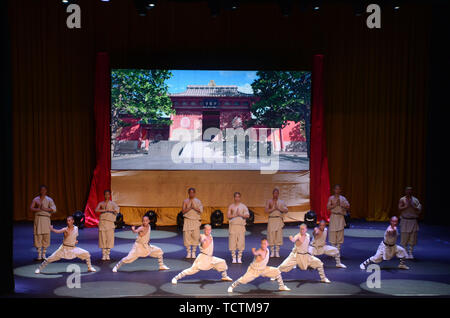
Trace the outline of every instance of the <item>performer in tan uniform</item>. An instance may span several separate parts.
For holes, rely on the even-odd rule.
[[[405,196],[402,197],[399,202],[400,221],[401,237],[401,244],[408,252],[407,259],[414,259],[413,253],[413,249],[417,242],[417,234],[419,229],[418,222],[418,218],[421,212],[421,205],[419,201],[416,197],[412,196],[412,187],[406,187],[405,192]]]
[[[246,284],[252,281],[260,276],[276,279],[279,285],[279,290],[284,291],[289,291],[290,289],[286,286],[285,286],[279,269],[275,267],[267,266],[269,259],[269,255],[268,242],[266,238],[261,239],[261,245],[259,249],[252,248],[252,252],[254,256],[254,260],[249,266],[245,274],[238,279],[228,288],[228,292],[231,293],[233,292],[234,288],[242,284]]]
[[[196,251],[200,236],[201,216],[202,211],[203,213],[203,207],[201,201],[195,197],[197,191],[193,188],[189,188],[188,193],[189,197],[183,201],[182,210],[183,215],[184,219],[183,232],[183,241],[186,248],[187,253],[186,258],[196,258]]]
[[[119,206],[111,200],[111,190],[105,190],[104,193],[105,201],[100,202],[96,208],[95,212],[100,213],[98,226],[99,234],[99,246],[102,250],[102,260],[110,260],[110,251],[114,246],[114,237],[115,225],[116,217],[120,210]]]
[[[116,272],[121,267],[123,263],[131,263],[140,257],[149,257],[158,258],[159,270],[165,270],[170,269],[164,264],[163,257],[163,253],[162,249],[156,246],[149,244],[150,238],[151,228],[149,224],[150,220],[148,216],[144,215],[142,219],[142,224],[137,230],[133,225],[131,229],[134,233],[138,234],[137,238],[131,250],[126,257],[122,258],[114,267],[111,271]]]
[[[334,257],[336,262],[336,267],[341,268],[346,268],[346,266],[341,263],[339,250],[335,247],[326,244],[327,234],[328,231],[326,227],[326,223],[323,219],[319,224],[319,226],[314,228],[313,234],[314,238],[309,249],[310,254],[314,256],[318,256],[324,254],[328,256]]]
[[[300,224],[300,233],[295,235],[294,237],[290,236],[289,238],[294,244],[292,251],[289,255],[278,268],[281,272],[288,272],[296,266],[298,266],[300,270],[307,270],[309,266],[313,269],[317,269],[322,282],[331,283],[325,275],[323,267],[323,263],[316,257],[311,255],[309,251],[310,236],[307,232],[307,226],[304,224]]]
[[[280,247],[283,243],[283,229],[284,225],[283,216],[288,212],[288,208],[283,200],[279,199],[279,189],[275,188],[273,191],[273,198],[266,201],[265,212],[269,214],[267,229],[267,233],[268,243],[270,247],[271,252],[270,257],[280,257],[279,253]]]
[[[177,281],[184,277],[188,275],[192,275],[202,270],[205,271],[213,269],[221,273],[222,279],[224,281],[233,281],[227,274],[227,270],[228,268],[225,260],[213,256],[214,245],[213,238],[211,234],[211,226],[208,224],[204,226],[204,234],[201,234],[199,241],[200,253],[196,258],[193,264],[190,268],[184,270],[172,279],[172,284],[177,284]]]
[[[35,212],[34,225],[34,246],[36,247],[38,255],[36,260],[41,260],[46,258],[46,250],[50,244],[51,230],[50,228],[51,224],[51,214],[56,212],[56,207],[54,202],[51,198],[47,196],[48,188],[44,185],[40,185],[40,195],[34,198],[30,206],[31,211]]]
[[[406,250],[402,247],[396,244],[398,233],[397,228],[398,218],[394,216],[390,220],[390,224],[384,234],[384,240],[380,244],[375,255],[367,259],[367,260],[360,264],[360,268],[364,271],[370,263],[380,263],[384,260],[390,260],[395,256],[400,259],[400,264],[399,262],[398,268],[403,269],[409,269],[409,267],[405,264],[404,260],[407,256]]]
[[[327,205],[327,209],[332,211],[331,212],[328,229],[329,233],[329,241],[332,246],[336,247],[340,253],[340,248],[344,241],[344,229],[346,225],[345,220],[345,216],[347,211],[350,207],[349,203],[344,196],[340,195],[341,191],[340,185],[334,185],[334,195],[330,196]]]
[[[234,192],[234,203],[229,206],[228,209],[227,216],[229,220],[229,250],[231,251],[232,263],[242,263],[242,258],[243,252],[245,248],[245,242],[246,220],[250,215],[247,206],[241,203],[241,194],[238,192]],[[238,255],[236,260],[236,250],[238,250]]]
[[[68,216],[66,220],[67,226],[59,230],[55,230],[52,225],[50,228],[54,233],[63,233],[64,235],[63,243],[49,258],[45,259],[38,269],[34,270],[37,275],[50,263],[57,261],[61,259],[65,259],[69,260],[79,257],[81,260],[85,260],[88,267],[88,272],[96,272],[95,268],[91,266],[90,253],[82,248],[76,247],[77,242],[78,231],[78,227],[74,225],[74,220],[72,216]]]

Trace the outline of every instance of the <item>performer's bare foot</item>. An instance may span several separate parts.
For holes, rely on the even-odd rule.
[[[163,264],[163,266],[162,264],[159,268],[159,270],[166,270],[170,269],[170,268]]]

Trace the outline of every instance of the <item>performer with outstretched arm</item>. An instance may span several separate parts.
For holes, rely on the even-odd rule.
[[[213,256],[214,245],[213,238],[211,234],[212,227],[208,224],[204,226],[204,234],[201,233],[199,241],[200,253],[196,258],[193,264],[190,268],[184,270],[172,279],[172,284],[177,284],[178,280],[182,279],[184,277],[189,275],[193,275],[201,270],[205,271],[213,269],[221,273],[222,279],[224,281],[233,281],[227,274],[227,270],[228,268],[226,263],[223,259]]]
[[[237,280],[228,288],[228,292],[232,293],[236,287],[242,284],[246,284],[261,276],[276,279],[279,285],[279,290],[284,291],[289,291],[290,289],[286,286],[285,286],[279,269],[275,267],[267,266],[269,259],[269,255],[268,242],[266,238],[262,238],[260,248],[256,249],[252,247],[252,252],[254,256],[254,260],[249,266],[245,274]]]
[[[114,267],[111,271],[116,272],[121,267],[123,263],[131,263],[140,257],[149,257],[158,258],[159,270],[165,270],[170,269],[164,264],[163,257],[163,253],[162,249],[154,245],[149,245],[151,231],[150,220],[148,216],[144,215],[142,219],[142,225],[136,229],[133,225],[131,230],[138,235],[136,240],[131,250],[126,257],[122,258]]]
[[[37,251],[37,260],[41,260],[46,258],[46,251],[50,244],[51,232],[50,228],[51,226],[51,214],[56,212],[56,207],[53,199],[47,196],[48,189],[46,185],[41,185],[39,189],[39,196],[35,197],[32,201],[30,206],[30,210],[35,213],[33,231],[34,229],[34,245]]]
[[[402,247],[396,244],[397,239],[398,235],[398,230],[397,226],[398,222],[398,218],[394,215],[390,220],[390,224],[385,232],[383,241],[380,244],[375,255],[367,259],[367,260],[360,264],[361,269],[365,270],[368,265],[372,263],[380,263],[384,260],[390,260],[395,256],[400,259],[400,264],[399,262],[398,268],[403,269],[409,269],[409,267],[405,264],[404,260],[407,256],[406,250]]]
[[[99,246],[102,250],[102,260],[110,260],[110,252],[114,245],[114,239],[115,225],[116,217],[120,210],[119,206],[115,202],[111,200],[111,190],[104,190],[104,196],[105,200],[99,203],[95,211],[96,213],[100,213],[98,226],[99,236]]]
[[[422,207],[419,201],[416,197],[412,196],[412,187],[407,186],[405,190],[405,195],[399,201],[400,222],[401,238],[401,244],[408,252],[407,259],[414,259],[413,252],[414,247],[417,243],[417,236],[419,228],[418,222],[418,218],[421,212]]]
[[[288,212],[288,208],[283,200],[279,199],[279,189],[275,188],[272,193],[273,193],[272,199],[267,200],[265,207],[265,212],[269,214],[267,228],[267,233],[268,243],[270,247],[271,252],[270,257],[280,257],[279,252],[280,248],[283,244],[283,229],[284,225],[283,216]]]
[[[316,256],[322,255],[324,254],[328,256],[334,257],[336,262],[336,267],[343,268],[347,267],[341,263],[339,250],[335,247],[326,244],[327,234],[328,231],[326,227],[326,222],[323,220],[321,220],[318,227],[315,227],[313,231],[313,236],[314,238],[312,242],[309,250],[311,255]]]
[[[69,216],[66,218],[67,226],[61,229],[57,230],[50,226],[51,231],[58,234],[63,233],[64,235],[63,242],[57,250],[41,264],[39,268],[35,270],[35,273],[38,274],[50,263],[57,261],[61,259],[65,259],[70,260],[76,258],[80,258],[81,260],[85,260],[88,267],[88,272],[96,272],[95,268],[91,264],[90,253],[82,248],[76,247],[77,242],[78,231],[78,227],[74,225],[74,221],[73,216]]]
[[[323,264],[317,257],[313,256],[309,253],[310,236],[307,232],[307,226],[304,224],[300,224],[300,232],[293,237],[291,235],[289,238],[294,244],[292,251],[289,255],[278,268],[281,272],[288,272],[296,266],[298,266],[300,270],[307,270],[309,267],[313,269],[317,269],[322,282],[326,283],[330,283],[329,279],[325,275]]]
[[[182,207],[182,211],[184,219],[183,228],[183,241],[186,248],[187,253],[186,258],[196,258],[196,251],[200,236],[201,219],[201,215],[203,211],[203,207],[201,202],[196,196],[196,192],[195,188],[188,188],[188,198],[183,201]]]
[[[231,251],[232,263],[242,263],[242,257],[245,246],[246,219],[249,217],[249,212],[247,206],[241,202],[241,194],[238,192],[234,192],[234,203],[229,206],[228,209],[227,216],[229,220],[229,250]],[[236,258],[236,250],[238,250],[237,260]]]

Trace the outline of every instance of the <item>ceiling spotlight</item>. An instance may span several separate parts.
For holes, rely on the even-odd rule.
[[[63,5],[64,4],[68,4],[69,2],[69,0],[62,0]]]
[[[318,11],[320,10],[321,2],[322,1],[313,1],[312,6],[312,7],[314,11]]]

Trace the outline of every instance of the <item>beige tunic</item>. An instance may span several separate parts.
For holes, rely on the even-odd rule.
[[[50,218],[52,213],[56,212],[56,207],[53,200],[47,196],[41,201],[40,197],[38,196],[33,199],[33,202],[36,202],[36,205],[52,209],[53,212],[41,211],[35,212],[34,227],[34,234],[50,234],[50,227],[51,223]]]
[[[401,219],[400,224],[401,232],[405,232],[409,233],[411,232],[415,232],[419,230],[419,228],[417,220],[421,211],[421,205],[419,201],[416,197],[412,196],[411,198],[413,206],[418,209],[414,209],[413,207],[409,206],[401,212]],[[406,195],[399,200],[406,205],[407,201]]]
[[[241,251],[245,249],[245,242],[246,220],[244,217],[249,217],[249,212],[247,206],[242,203],[238,203],[240,204],[236,207],[233,205],[230,206],[231,210],[231,214],[232,216],[229,220],[229,251],[237,250]]]
[[[149,225],[147,233],[142,236],[138,235],[134,244],[131,250],[126,257],[122,259],[122,263],[129,263],[133,262],[140,257],[146,257],[148,256],[156,258],[162,257],[163,253],[162,249],[156,246],[149,244],[150,238],[151,228]]]
[[[269,262],[270,253],[268,249],[266,249],[265,254],[265,258],[259,262],[256,261],[256,256],[253,261],[249,266],[245,274],[238,279],[237,281],[242,284],[248,283],[260,276],[272,278],[277,278],[281,273],[279,269],[275,267],[267,266],[268,260]]]
[[[64,231],[64,236],[63,243],[51,256],[46,259],[48,263],[54,262],[61,259],[65,259],[70,260],[78,257],[83,260],[89,259],[90,255],[88,251],[78,247],[76,247],[76,243],[78,234],[78,227],[75,225],[70,233]]]
[[[302,243],[299,242],[300,234],[295,235],[293,239],[295,243],[294,242],[294,247],[289,255],[278,268],[282,272],[287,272],[293,269],[297,265],[301,270],[305,270],[309,267],[315,269],[323,266],[323,263],[317,258],[311,255],[309,249],[310,239],[310,235],[306,232],[306,237]]]
[[[338,199],[333,195],[331,196],[330,196],[328,201],[327,208],[331,210],[331,213],[329,223],[329,231],[331,232],[344,230],[346,224],[344,216],[346,215],[346,210],[345,206],[349,206],[349,204],[347,200],[344,196],[341,195],[339,196],[340,204],[339,206],[336,206],[332,209],[330,209],[331,205],[335,205],[336,204]]]
[[[396,244],[398,235],[397,231],[393,232],[389,232],[390,226],[385,232],[383,241],[380,244],[375,255],[370,258],[371,261],[375,263],[379,263],[384,260],[389,260],[396,256],[399,258],[406,258],[407,254],[404,248]]]
[[[283,216],[286,213],[277,209],[269,213],[268,223],[267,228],[268,242],[270,246],[276,245],[279,246],[283,244],[283,229],[284,225]],[[286,209],[286,203],[282,200],[278,199],[278,205]],[[269,200],[267,204],[268,205],[271,200]]]
[[[335,256],[339,255],[339,253],[338,249],[332,246],[326,245],[326,241],[328,232],[328,230],[326,227],[320,236],[318,235],[314,236],[314,239],[311,244],[309,251],[312,255],[321,255],[325,254],[326,255],[335,257]]]
[[[100,209],[106,209],[108,212],[101,212],[99,219],[98,230],[99,228],[99,247],[102,248],[109,248],[109,249],[114,247],[114,234],[116,217],[120,210],[119,206],[115,202],[111,201],[106,202],[102,201],[97,205],[96,211]]]
[[[202,212],[199,213],[193,209],[190,210],[183,215],[184,219],[183,230],[183,240],[185,246],[190,246],[197,245],[199,241],[200,237],[201,215],[203,211],[203,207],[201,201],[195,197],[193,200],[193,206]]]

